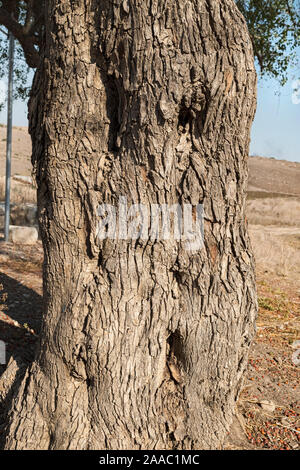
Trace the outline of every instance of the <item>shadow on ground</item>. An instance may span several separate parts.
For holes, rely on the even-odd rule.
[[[0,271],[0,283],[3,287],[3,292],[7,295],[5,305],[0,313],[0,340],[6,344],[6,363],[8,363],[11,356],[15,358],[21,357],[24,361],[29,362],[33,361],[35,346],[41,325],[42,313],[42,297],[33,290],[27,287],[21,283],[5,274]],[[5,369],[5,365],[0,365],[0,376]]]
[[[42,313],[42,298],[35,290],[31,289],[15,279],[0,271],[0,284],[3,288],[0,293],[4,293],[4,297],[2,300],[0,295],[0,341],[5,344],[5,358],[1,357],[1,362],[5,363],[0,365],[0,449],[4,449],[6,430],[9,423],[7,414],[10,408],[13,399],[23,379],[27,369],[34,359],[38,336],[41,327]]]

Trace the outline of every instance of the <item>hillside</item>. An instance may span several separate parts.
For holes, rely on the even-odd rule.
[[[269,192],[271,197],[276,194],[283,195],[295,195],[300,196],[300,163],[292,162],[256,156],[249,158],[249,182],[248,191],[252,197],[268,196],[260,193]]]

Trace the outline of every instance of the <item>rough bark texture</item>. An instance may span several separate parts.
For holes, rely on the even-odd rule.
[[[249,137],[256,101],[256,78],[250,41],[245,22],[232,0],[72,0],[48,0],[45,57],[35,79],[30,106],[30,127],[33,140],[33,158],[37,173],[40,220],[45,253],[44,272],[44,319],[36,360],[27,371],[11,407],[5,439],[5,449],[200,449],[219,448],[230,425],[247,360],[247,353],[254,331],[256,304],[254,270],[244,211]],[[141,240],[99,241],[96,236],[98,219],[97,210],[100,203],[118,204],[119,196],[127,196],[128,203],[193,204],[203,203],[205,210],[205,248],[195,252],[185,250],[182,242]]]

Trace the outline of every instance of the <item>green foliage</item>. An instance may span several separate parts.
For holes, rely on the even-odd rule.
[[[15,41],[15,49],[14,72],[14,95],[15,99],[27,99],[29,94],[30,89],[30,85],[28,82],[29,69],[24,58],[23,50],[18,41]],[[8,39],[5,34],[0,32],[0,80],[7,78],[8,74]],[[0,103],[0,112],[3,107],[5,103],[4,104],[3,99]]]
[[[294,68],[298,65],[297,56],[297,49],[300,45],[300,0],[236,0],[236,4],[245,17],[252,40],[254,51],[259,67],[262,76],[276,77],[282,86],[287,82],[288,78],[289,69]]]
[[[259,297],[258,299],[258,303],[259,307],[265,309],[263,310],[267,310],[272,311],[273,309],[272,300],[268,298],[263,297]]]

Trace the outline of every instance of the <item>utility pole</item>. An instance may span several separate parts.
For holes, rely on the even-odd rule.
[[[10,31],[9,36],[9,66],[8,89],[7,114],[7,135],[6,158],[6,175],[5,198],[5,220],[4,229],[5,241],[9,241],[10,206],[10,198],[11,176],[11,166],[12,144],[12,126],[13,104],[13,83],[14,61],[14,49],[15,43],[13,34]]]

